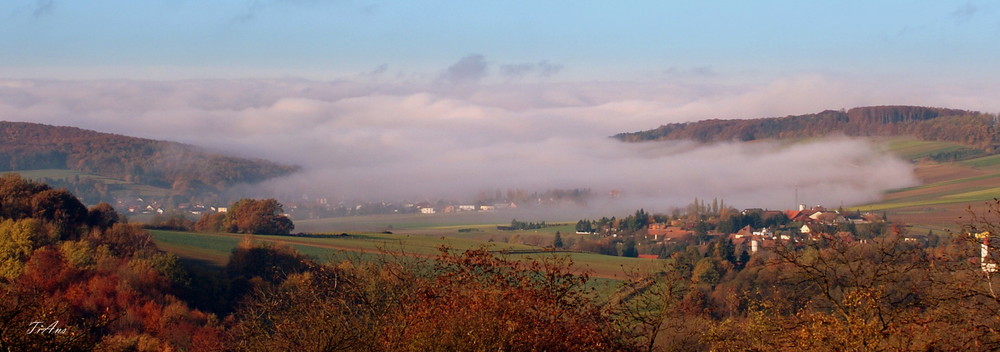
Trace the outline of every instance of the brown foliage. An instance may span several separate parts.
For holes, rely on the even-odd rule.
[[[96,205],[89,208],[88,211],[87,225],[93,228],[103,231],[120,222],[121,218],[115,209],[109,204],[104,202],[101,202]]]
[[[0,230],[9,236],[3,237],[3,259],[19,261],[20,266],[4,267],[5,280],[0,285],[0,345],[5,350],[83,351],[92,350],[219,350],[222,334],[214,316],[193,310],[170,294],[185,278],[174,257],[160,253],[147,232],[136,226],[116,223],[117,214],[107,205],[95,207],[88,237],[73,241],[59,241],[58,233],[64,240],[87,226],[88,212],[77,199],[64,190],[53,190],[15,176],[0,176],[0,205],[9,206],[7,215],[17,219],[0,221]],[[59,331],[31,332],[35,323],[55,327]]]
[[[283,215],[283,206],[274,199],[265,199],[261,200],[251,199],[241,199],[230,206],[229,210],[226,214],[226,226],[228,232],[250,234],[279,234],[277,235],[289,234],[292,229],[294,229],[294,225],[290,219]]]
[[[582,290],[587,277],[575,275],[571,272],[572,262],[567,258],[551,257],[526,262],[508,259],[491,253],[485,249],[476,249],[456,255],[444,250],[437,260],[433,276],[417,290],[420,299],[404,306],[403,329],[387,331],[386,336],[399,336],[398,340],[387,346],[392,349],[415,350],[616,350],[628,348],[618,338],[608,319]]]
[[[86,208],[74,195],[63,189],[58,190],[46,190],[33,195],[31,199],[32,209],[32,217],[46,221],[53,224],[58,233],[58,237],[62,239],[75,239],[79,237],[80,227],[86,223],[88,213]]]
[[[375,263],[345,262],[337,266],[316,266],[305,272],[291,275],[278,286],[261,285],[239,309],[233,337],[240,350],[348,350],[439,351],[470,350],[545,350],[602,351],[631,349],[619,337],[610,320],[582,289],[587,277],[573,275],[568,259],[551,258],[528,261],[511,260],[482,249],[456,254],[445,250],[432,262],[406,257],[384,256]]]
[[[193,230],[200,232],[222,232],[226,230],[225,225],[226,213],[205,212],[193,225]]]

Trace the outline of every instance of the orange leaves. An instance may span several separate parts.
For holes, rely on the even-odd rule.
[[[274,199],[266,199],[260,200],[244,198],[231,205],[225,216],[226,227],[228,232],[251,234],[289,234],[292,229],[294,229],[294,225],[290,219],[283,215],[283,206]]]
[[[586,279],[572,275],[568,260],[548,258],[535,260],[512,260],[483,248],[457,253],[444,248],[435,261],[401,257],[383,257],[372,263],[358,261],[331,266],[314,266],[307,272],[291,275],[279,284],[261,286],[241,307],[236,316],[233,338],[248,350],[327,349],[360,349],[405,351],[448,350],[603,350],[629,349],[617,337],[608,318],[601,313],[598,305],[582,293]],[[295,345],[300,341],[316,342],[306,347]]]
[[[529,260],[513,260],[481,248],[455,254],[444,250],[438,258],[434,275],[427,281],[417,281],[422,293],[419,300],[405,304],[401,318],[405,321],[405,331],[391,331],[400,335],[400,343],[412,350],[435,349],[464,350],[587,350],[603,346],[619,346],[615,336],[610,330],[610,320],[599,311],[598,306],[583,295],[583,285],[588,279],[572,275],[571,262],[564,258],[552,257]]]

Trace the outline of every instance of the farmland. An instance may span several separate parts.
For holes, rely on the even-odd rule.
[[[169,189],[150,185],[140,184],[127,182],[123,180],[66,169],[41,169],[39,170],[20,170],[15,172],[27,179],[40,180],[57,180],[70,182],[76,179],[82,180],[91,179],[109,186],[112,185],[110,193],[112,197],[124,197],[128,196],[149,197],[164,197],[173,193]]]
[[[439,248],[443,246],[460,251],[486,246],[490,250],[503,252],[512,257],[536,258],[549,255],[566,255],[572,259],[581,272],[590,271],[594,277],[613,279],[623,277],[623,267],[651,262],[647,260],[586,253],[556,252],[549,252],[538,246],[481,241],[475,238],[459,237],[456,229],[455,235],[441,236],[409,234],[355,233],[345,235],[319,235],[311,237],[253,235],[255,240],[287,245],[304,254],[323,261],[333,261],[356,255],[366,256],[384,253],[420,257],[431,257],[439,253]],[[232,249],[237,246],[243,235],[220,233],[200,233],[154,230],[151,232],[158,246],[187,260],[220,267],[224,265]],[[532,231],[513,231],[514,235],[532,234]]]
[[[964,147],[948,142],[932,142],[898,138],[883,142],[891,152],[913,161],[915,166],[915,173],[921,184],[917,186],[889,191],[877,202],[861,205],[854,209],[864,211],[885,212],[892,220],[906,223],[925,230],[946,231],[956,231],[960,225],[960,218],[966,215],[969,208],[976,209],[1000,194],[1000,155],[983,156],[954,162],[937,162],[926,159],[931,155],[956,151]]]

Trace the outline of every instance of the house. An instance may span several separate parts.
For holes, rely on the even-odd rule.
[[[750,225],[746,225],[736,233],[734,237],[738,239],[751,236],[753,234],[752,229]]]
[[[809,216],[809,218],[820,223],[827,224],[842,223],[846,221],[841,215],[835,212],[825,211],[819,211]]]
[[[761,230],[752,232],[752,235],[756,236],[769,237],[773,237],[774,234],[770,229],[766,228],[762,228]]]
[[[459,211],[474,211],[478,208],[474,205],[459,205],[458,208]]]
[[[419,210],[421,214],[435,214],[436,212],[434,208],[430,207],[420,207]]]
[[[694,234],[690,231],[684,230],[679,227],[658,223],[648,224],[647,231],[647,236],[653,236],[654,240],[667,239],[679,238]]]
[[[786,217],[791,221],[796,221],[795,219],[800,217],[803,211],[799,210],[789,210],[785,211],[785,213]]]
[[[483,205],[479,207],[479,210],[483,212],[488,212],[495,211],[495,206],[489,205]]]

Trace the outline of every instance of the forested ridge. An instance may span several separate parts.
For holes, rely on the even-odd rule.
[[[780,117],[723,120],[713,119],[694,122],[666,124],[651,130],[618,134],[613,137],[629,142],[657,140],[693,140],[701,142],[744,141],[771,139],[821,137],[840,134],[850,136],[887,136],[910,135],[923,140],[957,142],[988,153],[996,153],[999,143],[995,123],[995,115],[965,110],[912,106],[874,106],[854,108],[849,110],[828,110],[818,113]]]
[[[203,189],[219,190],[236,183],[251,183],[294,172],[297,167],[278,164],[270,161],[239,158],[201,151],[196,147],[179,143],[138,138],[99,132],[72,127],[54,126],[32,123],[0,121],[0,171],[10,171],[40,169],[67,169],[119,179],[134,183],[146,184],[173,189],[180,192]]]

